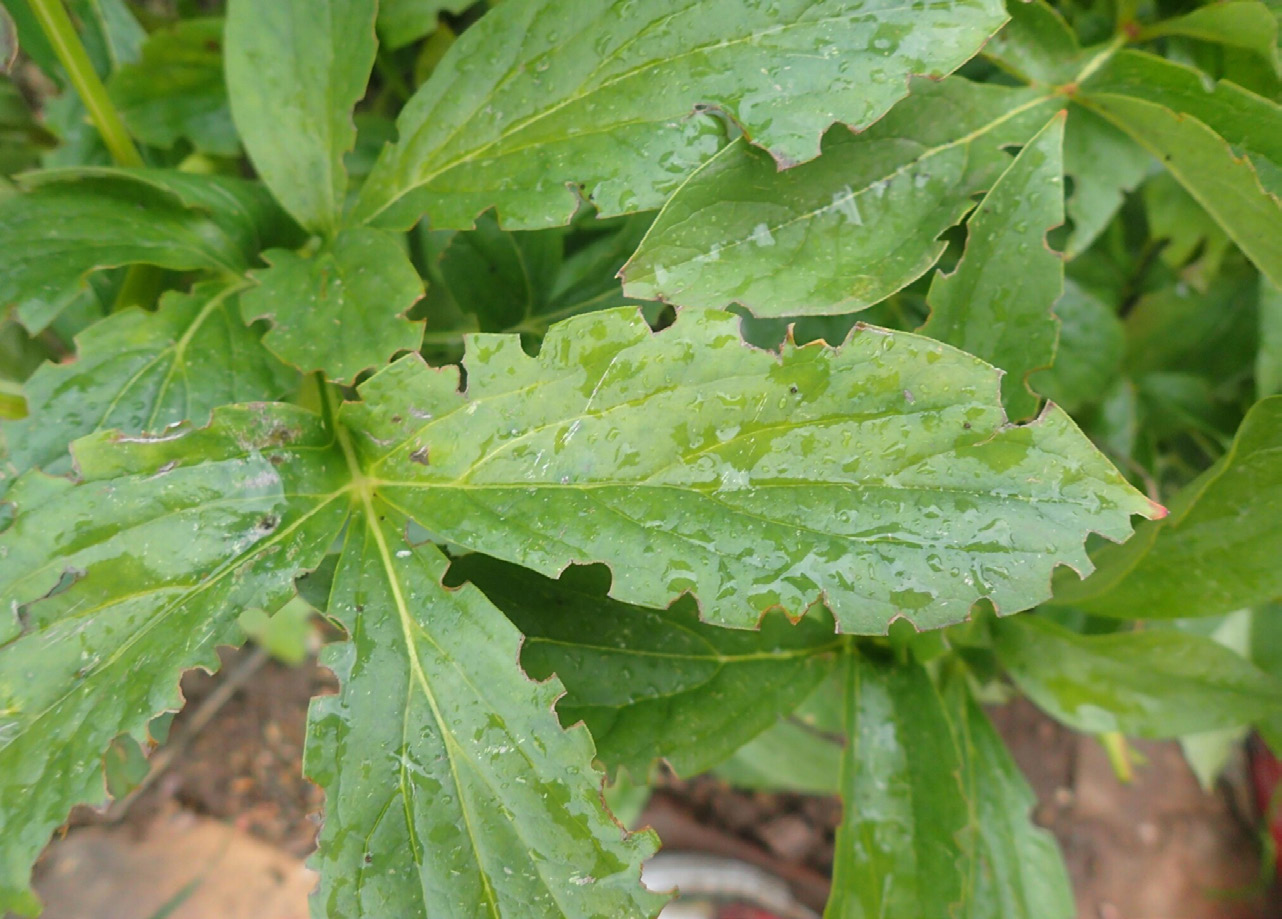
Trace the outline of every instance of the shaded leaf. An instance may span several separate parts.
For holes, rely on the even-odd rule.
[[[1067,84],[1075,78],[1082,65],[1082,51],[1075,33],[1058,11],[1044,0],[1007,0],[1006,8],[1011,20],[984,46],[983,54],[1003,69],[1024,82],[1056,86]]]
[[[833,891],[824,916],[836,919],[891,916],[966,916],[975,919],[1068,919],[1074,911],[1066,873],[1052,837],[1028,819],[1034,798],[986,717],[961,689],[944,698],[918,664],[888,665],[853,656],[849,661],[847,691],[847,748],[842,764],[841,787],[846,816],[838,830]]]
[[[231,116],[223,73],[222,45],[223,19],[211,18],[182,20],[150,34],[142,48],[140,60],[116,71],[108,85],[110,96],[133,135],[143,143],[163,148],[171,148],[181,139],[189,140],[198,151],[216,155],[237,157],[241,146]]]
[[[935,273],[927,298],[932,313],[920,332],[969,352],[1007,371],[1002,381],[1002,398],[1008,417],[1019,420],[1035,413],[1039,400],[1027,384],[1030,373],[1053,364],[1059,324],[1051,309],[1063,292],[1063,261],[1046,244],[1046,232],[1064,222],[1063,163],[1064,114],[1057,114],[1020,152],[967,221],[966,249],[952,273]]]
[[[1055,579],[1055,601],[1078,606],[1097,614],[1127,618],[1176,618],[1218,615],[1274,599],[1282,593],[1282,530],[1277,525],[1278,509],[1282,504],[1282,465],[1276,459],[1282,447],[1282,396],[1272,396],[1255,404],[1245,418],[1228,454],[1172,499],[1167,520],[1140,525],[1134,538],[1123,546],[1106,547],[1093,557],[1100,570],[1082,582],[1068,576]]]
[[[973,207],[972,194],[987,189],[1010,161],[1002,146],[1025,143],[1061,104],[1031,91],[981,85],[954,78],[939,84],[914,82],[913,93],[873,127],[857,135],[837,127],[825,137],[822,158],[782,173],[767,155],[739,140],[726,147],[683,184],[665,206],[624,272],[626,293],[638,298],[660,298],[686,306],[719,307],[738,301],[759,317],[852,312],[880,301],[929,270],[947,247],[938,237]]]
[[[684,600],[663,611],[622,604],[604,595],[607,585],[589,571],[570,570],[554,581],[517,566],[473,554],[454,562],[452,576],[472,581],[509,617],[524,636],[521,665],[536,680],[556,674],[568,691],[557,706],[563,724],[584,721],[596,742],[598,756],[612,771],[620,765],[638,779],[646,776],[655,758],[663,758],[679,775],[688,776],[708,770],[797,706],[830,671],[834,652],[841,646],[830,615],[821,609],[792,626],[781,613],[766,617],[760,631],[744,632],[699,623],[695,603]]]
[[[351,111],[364,94],[377,49],[374,30],[377,0],[275,0],[266,4],[252,0],[231,0],[227,11],[225,64],[232,114],[244,144],[258,172],[287,211],[307,228],[331,237],[339,227],[348,183],[342,157],[355,146],[356,131]]]
[[[247,606],[275,609],[292,595],[295,574],[316,564],[336,535],[345,512],[327,448],[330,439],[309,414],[290,406],[221,408],[209,428],[149,440],[108,433],[91,435],[75,444],[79,484],[33,472],[17,481],[6,497],[17,513],[0,538],[0,888],[0,908],[30,913],[37,905],[27,888],[29,866],[73,804],[103,801],[102,754],[122,732],[143,741],[151,717],[179,706],[178,679],[186,668],[217,668],[216,645],[237,641],[236,615]]]
[[[1125,194],[1135,189],[1149,171],[1152,161],[1149,154],[1117,127],[1089,110],[1077,105],[1070,106],[1064,146],[1065,173],[1072,177],[1073,188],[1065,206],[1073,227],[1065,243],[1065,258],[1073,259],[1086,250],[1103,231],[1121,207]]]
[[[155,313],[131,308],[105,318],[77,338],[78,357],[65,364],[43,364],[24,385],[32,414],[25,421],[6,425],[10,458],[20,470],[37,466],[65,472],[69,461],[66,444],[97,429],[114,428],[129,434],[157,433],[182,420],[204,425],[216,407],[230,402],[268,400],[284,395],[294,383],[297,375],[266,352],[259,341],[261,335],[243,325],[236,307],[237,288],[211,281],[196,287],[191,294],[169,293]]]
[[[401,360],[363,385],[364,403],[345,405],[344,419],[354,430],[363,468],[387,497],[445,541],[553,574],[572,561],[604,561],[615,570],[611,594],[621,601],[659,608],[688,589],[700,599],[707,621],[748,628],[776,605],[798,615],[823,595],[844,631],[880,633],[900,614],[926,629],[962,619],[975,601],[988,596],[1006,613],[1046,599],[1050,570],[1057,564],[1088,565],[1081,541],[1093,529],[1117,540],[1129,534],[1129,514],[1158,512],[1111,468],[1059,409],[1051,408],[1029,426],[1007,426],[997,399],[996,371],[976,359],[921,337],[862,327],[842,348],[786,346],[781,356],[743,345],[734,316],[710,311],[688,311],[656,335],[633,310],[591,313],[554,326],[536,359],[525,355],[516,336],[478,335],[469,338],[466,393],[459,393],[455,370],[431,370],[414,357]]]
[[[459,38],[398,119],[399,141],[385,152],[363,189],[356,216],[403,228],[430,212],[435,227],[466,228],[486,207],[497,206],[504,227],[533,228],[566,223],[579,200],[570,184],[579,182],[604,215],[654,209],[689,173],[731,138],[731,123],[785,166],[817,157],[821,133],[837,120],[862,130],[904,95],[910,74],[942,76],[968,60],[1005,19],[998,0],[929,0],[914,8],[885,0],[854,6],[839,0],[798,0],[747,6],[734,0],[692,4],[671,0],[631,4],[590,1],[533,0],[494,8]]]
[[[377,30],[383,44],[393,50],[412,43],[432,33],[437,27],[439,17],[442,12],[457,14],[463,12],[474,0],[380,0],[377,19]]]
[[[17,59],[19,48],[17,28],[11,16],[6,8],[0,6],[0,72],[8,73]]]
[[[1053,717],[1077,730],[1094,733],[1118,731],[1137,736],[1166,738],[1240,725],[1282,710],[1282,683],[1267,676],[1243,657],[1213,639],[1174,630],[1154,629],[1099,635],[1079,635],[1036,616],[1021,616],[996,624],[995,647],[1002,662],[1022,692]],[[1132,610],[1133,617],[1146,616],[1148,611],[1141,605]]]
[[[1126,346],[1124,327],[1112,308],[1071,280],[1066,280],[1063,295],[1055,302],[1054,312],[1060,323],[1056,360],[1051,368],[1034,373],[1030,381],[1034,390],[1045,395],[1071,413],[1088,404],[1101,401],[1118,376]]]
[[[154,170],[136,171],[95,168],[35,173],[25,178],[26,192],[0,199],[0,308],[16,307],[18,319],[39,328],[78,297],[90,271],[139,263],[179,270],[201,269],[227,275],[240,275],[264,244],[294,242],[296,233],[259,185],[241,180]]]
[[[262,343],[279,357],[304,371],[322,370],[329,379],[351,382],[362,370],[382,365],[397,351],[417,349],[422,337],[421,324],[403,317],[423,293],[422,283],[399,240],[387,232],[368,228],[344,229],[310,259],[286,250],[271,250],[262,256],[272,267],[252,274],[257,284],[241,297],[241,311],[246,321],[267,318],[272,324]]]
[[[1261,397],[1282,393],[1282,290],[1262,276],[1260,280],[1259,305],[1259,346],[1255,366],[1257,390]]]
[[[1183,15],[1165,19],[1142,30],[1145,38],[1180,36],[1243,49],[1256,55],[1278,74],[1278,20],[1266,4],[1253,0],[1229,0],[1203,6]]]
[[[663,900],[640,887],[640,864],[656,847],[652,833],[630,836],[610,818],[602,803],[600,777],[592,768],[593,746],[585,728],[562,731],[551,708],[562,689],[555,680],[534,684],[517,669],[520,634],[474,586],[450,592],[440,585],[449,562],[435,546],[408,547],[394,521],[401,522],[394,508],[367,494],[348,527],[328,611],[344,624],[353,641],[327,646],[322,660],[342,682],[339,695],[318,697],[311,707],[305,770],[327,793],[327,814],[314,864],[323,876],[315,901],[321,914],[348,917],[422,916],[639,917],[655,915]]]

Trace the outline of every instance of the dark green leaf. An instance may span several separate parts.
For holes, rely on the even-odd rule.
[[[281,203],[304,227],[332,236],[339,227],[348,185],[342,157],[354,146],[356,134],[351,111],[364,94],[377,49],[374,31],[377,0],[230,0],[226,28],[226,73],[233,117],[254,166]]]
[[[1230,0],[1206,5],[1183,15],[1163,20],[1143,30],[1144,38],[1181,36],[1243,49],[1256,55],[1276,73],[1278,72],[1278,20],[1266,4],[1255,0]]]
[[[1149,171],[1152,161],[1150,155],[1118,128],[1089,110],[1077,105],[1070,106],[1064,147],[1065,171],[1073,180],[1073,190],[1067,201],[1067,214],[1073,226],[1065,245],[1065,257],[1072,260],[1086,250],[1103,231],[1122,205],[1126,193],[1134,190]]]
[[[390,233],[368,228],[344,229],[310,259],[285,250],[272,250],[262,256],[272,267],[252,275],[257,284],[242,296],[241,311],[246,321],[267,318],[272,325],[262,342],[279,357],[304,371],[323,370],[329,379],[350,382],[364,369],[381,366],[398,351],[417,349],[422,337],[422,325],[403,316],[422,295],[423,285],[400,241]]]
[[[1255,363],[1257,390],[1261,397],[1282,393],[1282,290],[1265,278],[1261,276],[1259,296],[1259,348]]]
[[[1021,616],[997,624],[995,646],[1001,661],[1021,690],[1050,715],[1078,730],[1095,733],[1118,731],[1139,736],[1166,738],[1246,724],[1282,709],[1282,683],[1267,676],[1242,656],[1210,638],[1173,630],[1155,629],[1100,635],[1078,635],[1039,617]],[[1149,611],[1138,605],[1131,615],[1142,617]]]
[[[33,472],[17,481],[6,497],[17,515],[0,539],[0,860],[0,908],[30,912],[37,904],[27,888],[29,866],[72,805],[103,800],[102,754],[122,732],[143,741],[150,718],[179,705],[178,678],[186,668],[217,668],[216,646],[237,640],[236,616],[246,607],[277,608],[292,595],[295,574],[317,563],[334,538],[347,511],[328,446],[330,439],[311,415],[291,406],[259,406],[220,409],[209,428],[148,439],[97,433],[75,444],[79,484]]]
[[[24,421],[6,425],[11,460],[21,469],[37,466],[64,471],[69,461],[66,444],[97,429],[114,428],[129,434],[159,434],[178,421],[206,424],[214,408],[230,402],[268,400],[287,394],[297,376],[264,350],[258,333],[243,325],[236,307],[237,288],[213,281],[196,287],[191,294],[170,293],[155,313],[131,309],[110,316],[90,328],[77,339],[78,355],[72,362],[42,365],[25,385],[32,415]]]
[[[170,149],[181,139],[189,140],[198,151],[220,156],[237,156],[241,148],[231,116],[223,73],[222,47],[223,20],[208,18],[181,21],[152,33],[143,45],[141,59],[116,71],[109,84],[110,96],[134,136],[145,144]]]
[[[1056,600],[1099,614],[1127,618],[1176,618],[1218,615],[1282,596],[1282,528],[1277,527],[1278,509],[1282,504],[1282,465],[1276,458],[1282,447],[1282,395],[1260,400],[1246,416],[1228,454],[1170,501],[1171,514],[1166,520],[1140,525],[1134,538],[1122,546],[1106,547],[1094,557],[1099,571],[1081,583],[1069,576],[1055,580]]]
[[[138,741],[128,734],[123,734],[112,741],[103,758],[103,771],[107,793],[113,798],[119,799],[133,791],[148,774],[148,762]]]
[[[602,803],[600,776],[592,769],[593,741],[582,726],[563,732],[552,709],[562,689],[555,680],[534,684],[517,669],[520,634],[474,586],[451,592],[440,585],[448,562],[435,546],[409,547],[398,528],[403,524],[395,508],[365,494],[362,508],[349,524],[328,611],[343,622],[353,641],[328,646],[322,659],[343,684],[339,695],[318,697],[310,713],[305,770],[327,793],[327,814],[314,863],[323,875],[315,905],[323,916],[365,917],[448,915],[462,917],[647,917],[663,902],[640,886],[640,864],[656,847],[652,833],[630,835],[611,820]]]
[[[1044,394],[1071,413],[1088,404],[1100,401],[1118,377],[1126,345],[1123,325],[1110,307],[1077,284],[1070,280],[1065,283],[1064,295],[1055,303],[1054,311],[1061,324],[1056,359],[1051,368],[1036,372],[1030,380],[1034,391]]]
[[[981,85],[954,78],[939,84],[914,82],[912,94],[872,128],[857,135],[837,127],[826,136],[822,158],[780,173],[771,157],[741,141],[733,142],[687,180],[665,206],[635,256],[624,269],[626,293],[639,298],[660,298],[683,305],[718,308],[737,301],[759,316],[847,313],[880,301],[929,270],[947,247],[938,237],[973,207],[972,195],[988,188],[1010,160],[1001,147],[1025,143],[1061,104],[1028,90]]]
[[[1024,82],[1054,86],[1064,85],[1072,81],[1082,66],[1082,50],[1072,29],[1056,9],[1043,0],[1008,0],[1006,9],[1011,19],[983,49],[983,55],[998,64],[1001,68]]]
[[[457,14],[463,12],[474,0],[381,0],[378,11],[377,22],[378,33],[384,45],[392,49],[400,48],[428,35],[436,30],[439,17],[442,12]]]
[[[793,626],[779,612],[765,618],[760,631],[744,632],[699,623],[695,604],[686,599],[663,611],[622,604],[605,596],[606,585],[586,571],[568,571],[556,582],[517,566],[472,554],[455,562],[452,575],[473,581],[525,634],[520,663],[531,677],[542,680],[555,673],[568,691],[557,707],[564,724],[583,720],[594,737],[599,757],[612,771],[620,765],[642,779],[656,758],[664,758],[677,773],[687,776],[708,770],[798,705],[830,671],[833,652],[841,646],[830,615],[819,609]]]
[[[0,72],[8,73],[16,60],[19,49],[17,28],[11,16],[5,7],[0,6]]]
[[[1010,419],[1025,419],[1035,413],[1039,400],[1027,383],[1032,371],[1050,366],[1054,357],[1059,324],[1051,309],[1063,292],[1063,261],[1046,245],[1046,232],[1064,222],[1063,161],[1064,114],[1059,113],[1023,148],[967,222],[967,239],[964,253],[953,272],[935,274],[927,298],[932,314],[919,331],[973,354],[1007,371],[1002,381],[1003,404]]]
[[[479,335],[469,338],[466,393],[458,393],[457,373],[402,359],[363,385],[364,403],[345,406],[366,473],[386,496],[444,540],[553,574],[572,561],[605,561],[615,569],[611,595],[625,602],[660,608],[688,589],[701,600],[707,621],[749,628],[776,605],[799,615],[823,594],[844,631],[882,633],[893,618],[904,615],[925,629],[964,619],[975,600],[988,597],[1007,613],[1043,601],[1055,564],[1088,565],[1081,541],[1091,529],[1118,540],[1128,534],[1130,513],[1153,514],[1154,506],[1127,485],[1057,408],[1026,427],[1005,424],[993,368],[925,337],[861,328],[842,348],[786,346],[782,356],[744,346],[734,316],[710,311],[687,311],[656,335],[633,310],[591,313],[554,326],[536,359],[525,355],[516,336]]]
[[[154,170],[136,171],[89,168],[32,174],[26,178],[27,192],[0,199],[0,308],[17,307],[17,318],[39,329],[79,296],[88,272],[140,262],[180,270],[201,269],[226,275],[242,275],[252,258],[268,242],[291,242],[295,237],[286,220],[259,185],[235,179]]]
[[[854,6],[840,0],[793,0],[761,6],[726,0],[690,4],[680,0],[655,0],[633,4],[534,0],[497,6],[463,34],[399,117],[399,143],[388,149],[362,191],[358,217],[405,228],[427,212],[436,227],[467,228],[481,211],[496,204],[505,227],[534,228],[565,223],[578,205],[577,182],[605,215],[653,209],[696,167],[728,141],[732,124],[784,166],[816,158],[822,131],[838,120],[860,130],[873,122],[906,93],[909,74],[942,76],[966,61],[1005,19],[998,0],[928,0],[915,8],[885,0]]]

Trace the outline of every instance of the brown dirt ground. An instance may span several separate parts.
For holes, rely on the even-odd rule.
[[[1278,899],[1259,891],[1259,847],[1244,811],[1240,782],[1226,781],[1214,794],[1203,793],[1174,744],[1137,744],[1147,761],[1131,785],[1118,782],[1097,743],[1060,728],[1022,701],[993,711],[994,720],[1038,796],[1035,819],[1055,833],[1066,855],[1079,903],[1078,919],[1282,919]],[[124,822],[132,832],[144,837],[152,820],[178,807],[227,822],[295,856],[305,856],[313,847],[323,795],[300,775],[307,699],[334,689],[333,677],[313,663],[292,669],[271,661],[249,680],[190,741],[166,773],[131,805]],[[735,791],[712,777],[683,781],[667,775],[643,816],[671,849],[698,849],[742,858],[772,870],[791,881],[799,898],[818,908],[826,894],[840,805],[835,799]],[[215,687],[220,677],[193,671],[182,681],[190,712]],[[71,826],[102,822],[102,816],[81,809]],[[170,736],[183,736],[185,716],[177,716]]]

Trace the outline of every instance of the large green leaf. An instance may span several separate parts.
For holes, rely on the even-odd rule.
[[[1063,163],[1064,113],[1059,113],[1023,148],[967,222],[967,239],[964,253],[952,273],[936,273],[927,296],[932,313],[919,331],[982,358],[1007,371],[1002,381],[1003,403],[1010,419],[1026,419],[1036,411],[1039,400],[1027,383],[1030,373],[1053,364],[1059,324],[1051,309],[1063,292],[1063,261],[1046,244],[1046,232],[1064,222]]]
[[[257,284],[243,295],[240,308],[247,322],[266,317],[272,324],[262,343],[282,359],[305,371],[322,370],[329,379],[351,382],[363,370],[384,365],[396,352],[416,349],[422,338],[422,325],[403,316],[423,294],[423,285],[400,240],[385,231],[361,227],[342,230],[310,258],[285,250],[271,250],[262,256],[272,266],[253,275]]]
[[[137,262],[182,270],[198,269],[239,276],[265,243],[289,243],[296,239],[283,215],[259,185],[234,179],[155,170],[137,171],[89,168],[30,174],[25,180],[26,192],[0,199],[0,310],[16,306],[18,318],[30,327],[42,328],[78,296],[88,272]]]
[[[394,507],[366,494],[348,528],[329,606],[353,640],[328,647],[323,660],[342,681],[339,695],[317,698],[310,712],[306,772],[327,791],[326,819],[314,863],[323,877],[316,904],[320,915],[348,917],[426,916],[651,917],[663,901],[640,886],[640,862],[655,849],[652,834],[630,836],[610,819],[601,800],[600,777],[592,768],[593,744],[585,728],[561,729],[552,708],[562,689],[555,680],[534,684],[517,669],[520,634],[474,586],[451,592],[440,585],[449,562],[435,546],[408,546],[400,529],[404,522]]]
[[[983,49],[983,54],[1004,70],[1026,83],[1058,86],[1070,83],[1081,69],[1083,54],[1075,33],[1057,10],[1044,0],[1008,0],[1007,5],[1010,21]]]
[[[116,736],[128,732],[141,741],[150,718],[179,706],[178,678],[186,668],[217,666],[215,646],[238,640],[236,618],[245,607],[276,608],[292,595],[295,574],[316,564],[336,535],[346,510],[332,471],[343,467],[329,458],[329,437],[310,414],[289,406],[258,406],[220,409],[209,428],[150,439],[98,433],[75,444],[79,484],[34,472],[19,480],[5,497],[16,509],[16,518],[0,538],[0,861],[0,909],[31,913],[37,904],[27,888],[28,868],[72,805],[104,800],[101,756]]]
[[[843,759],[841,787],[846,816],[838,832],[832,894],[824,916],[831,918],[965,916],[974,919],[1068,919],[1074,912],[1065,870],[1052,838],[1027,818],[1035,799],[985,716],[961,689],[945,699],[917,664],[888,665],[853,656],[849,662],[846,754]]]
[[[782,356],[743,345],[734,316],[712,311],[688,311],[657,335],[630,309],[591,313],[554,326],[536,359],[525,355],[517,336],[470,336],[466,392],[459,393],[457,373],[404,358],[363,385],[363,403],[345,406],[367,474],[382,494],[444,540],[552,574],[574,561],[604,561],[614,568],[613,597],[656,608],[691,590],[709,621],[749,628],[776,605],[797,614],[823,596],[844,631],[882,633],[897,615],[929,628],[964,619],[974,601],[988,597],[1007,613],[1045,600],[1054,565],[1089,566],[1081,541],[1092,529],[1118,540],[1128,535],[1130,513],[1153,514],[1156,508],[1128,485],[1057,408],[1026,427],[1005,424],[994,368],[930,339],[863,327],[842,348],[786,346]]]
[[[1268,601],[1282,594],[1282,529],[1276,525],[1282,501],[1282,464],[1276,459],[1282,448],[1282,396],[1272,396],[1255,404],[1245,418],[1227,455],[1174,497],[1168,519],[1142,525],[1125,546],[1107,547],[1094,556],[1099,571],[1080,583],[1070,576],[1056,579],[1055,599],[1099,614],[1127,618],[1175,618],[1218,615]]]
[[[1089,636],[1079,635],[1034,616],[1020,616],[997,624],[995,646],[1001,661],[1022,691],[1050,715],[1078,730],[1096,733],[1115,731],[1148,737],[1165,738],[1241,725],[1282,711],[1282,683],[1264,674],[1245,658],[1211,638],[1172,630],[1158,629]],[[1137,618],[1147,614],[1143,606],[1132,611]]]
[[[297,376],[263,349],[259,333],[243,325],[236,307],[237,287],[207,281],[188,294],[170,293],[154,313],[129,308],[89,327],[77,340],[78,353],[74,362],[42,365],[24,386],[31,413],[26,420],[6,425],[10,459],[20,470],[35,466],[63,470],[68,464],[67,444],[80,436],[108,427],[130,434],[159,433],[180,420],[206,424],[213,409],[228,402],[268,400],[287,394]]]
[[[637,779],[643,778],[656,758],[663,758],[679,774],[689,776],[711,768],[797,706],[830,671],[834,652],[841,646],[830,615],[819,609],[793,626],[779,612],[766,618],[760,631],[731,630],[699,623],[696,605],[686,599],[663,611],[622,604],[605,596],[607,585],[589,571],[568,571],[556,582],[522,568],[476,554],[456,561],[451,576],[469,579],[526,635],[521,654],[522,667],[536,680],[556,674],[568,691],[557,707],[563,723],[585,722],[596,742],[598,756],[611,770],[622,765]]]
[[[972,195],[987,188],[1010,160],[1001,147],[1025,143],[1061,103],[1033,92],[951,79],[939,84],[916,81],[912,94],[869,130],[855,134],[837,127],[826,136],[822,158],[780,174],[770,157],[740,140],[728,146],[685,182],[663,209],[634,258],[624,267],[626,293],[639,298],[660,298],[683,305],[720,308],[736,300],[760,317],[849,312],[875,304],[929,270],[947,247],[938,237],[973,206]]]
[[[342,157],[355,145],[356,131],[351,111],[365,93],[376,50],[375,32],[376,0],[230,0],[226,25],[226,76],[234,120],[254,166],[284,207],[308,229],[330,235],[338,230],[348,183]]]
[[[1282,202],[1265,188],[1251,161],[1237,156],[1227,141],[1199,120],[1145,100],[1112,93],[1096,92],[1079,95],[1078,100],[1132,137],[1140,145],[1157,157],[1225,231],[1262,272],[1275,283],[1282,283],[1282,206]]]
[[[144,143],[164,148],[172,147],[180,139],[188,139],[197,150],[215,155],[238,156],[240,146],[230,111],[222,64],[223,20],[215,18],[184,20],[152,33],[143,45],[141,59],[116,71],[109,84],[110,97],[134,136]]]
[[[506,227],[531,228],[564,223],[578,206],[577,182],[605,215],[656,208],[687,174],[727,142],[731,122],[785,166],[817,157],[821,133],[835,121],[866,128],[906,93],[906,78],[913,73],[941,77],[970,58],[1005,19],[999,0],[925,0],[916,8],[885,0],[853,5],[843,0],[801,0],[745,5],[738,0],[619,2],[600,0],[530,0],[495,7],[456,42],[398,119],[399,141],[386,151],[362,191],[358,217],[404,227],[430,212],[434,226],[465,229],[482,210],[495,205]]]

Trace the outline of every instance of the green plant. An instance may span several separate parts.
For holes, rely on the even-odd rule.
[[[1027,818],[1031,795],[977,702],[1012,683],[1061,721],[1102,736],[1203,736],[1252,724],[1282,741],[1274,601],[1282,594],[1282,294],[1282,137],[1276,6],[1245,0],[1195,7],[1175,2],[932,0],[923,3],[711,0],[507,0],[491,9],[420,0],[230,0],[224,21],[98,0],[2,1],[25,54],[62,92],[36,117],[5,82],[0,247],[6,469],[0,554],[0,908],[34,913],[28,868],[73,804],[103,801],[103,754],[180,705],[178,676],[215,655],[300,595],[346,633],[322,653],[342,690],[312,703],[305,770],[327,792],[317,916],[650,916],[663,901],[638,883],[655,838],[612,821],[594,762],[642,781],[658,756],[684,775],[716,767],[742,780],[839,791],[847,803],[829,917],[1069,917],[1072,899],[1055,844]]]

